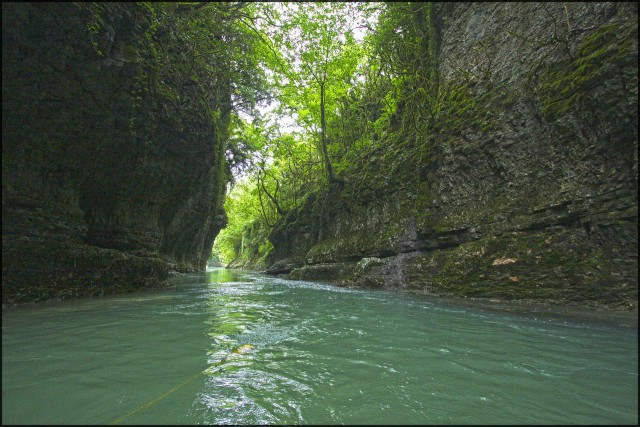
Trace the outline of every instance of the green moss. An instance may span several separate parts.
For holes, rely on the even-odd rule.
[[[107,295],[146,289],[157,289],[167,287],[168,266],[166,262],[154,257],[139,256],[114,250],[78,244],[48,241],[23,241],[3,241],[2,263],[3,267],[2,296],[3,303],[15,303],[32,302],[77,297]]]
[[[591,302],[595,304],[616,304],[622,301],[637,300],[637,287],[629,286],[622,280],[614,280],[619,269],[601,247],[593,245],[575,229],[558,232],[521,233],[495,238],[487,238],[463,244],[453,249],[439,252],[441,267],[434,276],[430,289],[434,293],[459,296],[521,300],[566,302]]]
[[[407,219],[405,218],[396,218],[394,221],[376,229],[375,231],[364,226],[360,230],[342,233],[340,237],[327,239],[320,242],[309,250],[307,257],[312,263],[345,261],[383,253],[392,253],[396,250],[393,246],[400,236],[405,232]],[[366,216],[361,215],[356,217],[366,220]]]
[[[493,126],[493,114],[492,99],[494,95],[489,91],[482,94],[474,93],[470,88],[468,83],[461,83],[453,81],[443,87],[442,92],[442,105],[438,122],[437,123],[438,128],[449,134],[457,134],[469,129],[479,129],[485,131],[490,130]]]
[[[559,68],[547,70],[540,77],[539,91],[542,104],[542,112],[546,119],[553,120],[566,113],[582,100],[588,90],[600,82],[611,65],[619,67],[632,65],[634,60],[637,60],[637,53],[632,50],[632,40],[638,37],[637,25],[633,25],[617,22],[611,22],[602,25],[595,31],[584,39],[578,50],[578,57],[568,65],[560,63]]]
[[[416,230],[423,235],[430,235],[436,227],[439,220],[434,216],[433,207],[433,201],[435,197],[430,186],[430,180],[419,181],[414,191],[416,196],[413,201],[413,205],[410,207],[410,211],[415,219]]]

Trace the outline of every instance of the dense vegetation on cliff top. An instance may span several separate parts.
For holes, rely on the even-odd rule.
[[[439,10],[447,6],[428,3],[284,3],[253,4],[250,9],[256,32],[268,50],[263,58],[268,86],[274,100],[262,115],[236,116],[231,141],[230,157],[238,177],[228,195],[225,207],[229,218],[227,226],[216,239],[212,257],[225,263],[262,265],[272,248],[267,238],[272,228],[283,215],[300,206],[307,196],[332,186],[342,186],[348,181],[371,180],[362,164],[380,155],[389,162],[387,173],[374,179],[386,180],[408,159],[401,155],[404,142],[427,138],[429,128],[444,123],[449,115],[473,114],[474,104],[464,105],[464,111],[453,111],[455,106],[447,96],[464,97],[464,92],[446,94],[439,89],[436,67]],[[412,152],[415,162],[428,155],[428,149],[420,153]]]

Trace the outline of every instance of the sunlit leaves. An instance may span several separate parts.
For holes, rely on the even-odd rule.
[[[261,36],[260,48],[254,51],[260,58],[261,73],[270,92],[278,101],[261,119],[235,118],[231,141],[227,154],[237,173],[243,174],[241,189],[232,190],[234,201],[227,206],[230,219],[239,208],[244,209],[240,220],[234,219],[216,241],[216,248],[236,257],[242,251],[236,247],[250,229],[269,229],[287,212],[299,206],[307,195],[327,184],[326,164],[344,159],[345,150],[364,135],[356,125],[350,124],[349,103],[356,102],[354,86],[362,85],[366,80],[363,74],[370,73],[366,57],[368,49],[354,33],[372,24],[373,6],[361,3],[257,3],[253,5],[253,19],[240,19],[252,31]],[[283,129],[284,117],[294,117],[299,130],[287,132]]]

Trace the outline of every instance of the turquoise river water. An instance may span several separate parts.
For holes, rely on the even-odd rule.
[[[176,279],[177,290],[3,308],[2,316],[2,424],[638,424],[638,345],[637,322],[555,314],[511,311],[430,298],[422,295],[342,288],[320,283],[289,281],[247,272],[214,269],[204,273],[186,275]]]

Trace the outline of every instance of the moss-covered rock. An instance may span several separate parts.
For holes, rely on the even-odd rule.
[[[156,257],[138,256],[116,250],[65,242],[43,241],[33,241],[25,239],[19,241],[3,241],[2,261],[3,265],[3,285],[2,300],[3,304],[10,304],[92,296],[100,296],[146,289],[165,289],[170,286],[167,281],[169,266],[165,261]]]
[[[229,83],[221,80],[218,93],[218,115],[211,114],[211,106],[202,102],[203,90],[161,74],[160,68],[172,61],[159,62],[157,47],[163,44],[153,17],[154,9],[143,3],[25,3],[2,4],[2,82],[3,128],[2,165],[3,301],[15,300],[93,293],[95,289],[122,289],[163,281],[169,264],[181,270],[205,268],[214,237],[226,221],[222,207],[228,174],[224,153],[230,102]],[[92,257],[117,260],[117,275],[104,262]],[[71,254],[78,254],[78,263]]]

